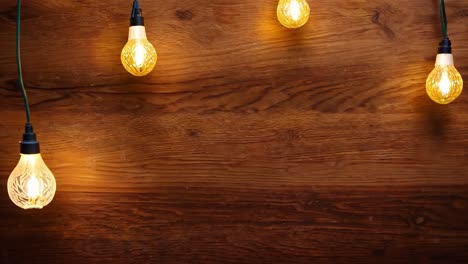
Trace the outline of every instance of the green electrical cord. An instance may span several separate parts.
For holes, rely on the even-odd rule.
[[[443,38],[448,38],[447,21],[445,8],[445,4],[444,0],[441,0],[440,5],[440,19],[443,36]]]
[[[23,98],[26,115],[26,122],[30,124],[30,109],[27,94],[24,85],[22,75],[21,59],[20,54],[20,31],[21,9],[21,0],[17,0],[17,10],[16,31],[16,58],[18,75],[18,79],[22,94]]]

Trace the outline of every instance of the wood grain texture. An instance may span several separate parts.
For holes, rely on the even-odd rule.
[[[120,50],[126,42],[131,1],[79,1],[33,0],[23,2],[22,50],[25,81],[30,97],[33,121],[40,140],[44,159],[57,177],[58,191],[52,203],[41,211],[19,210],[9,201],[6,186],[8,176],[18,160],[18,141],[21,135],[24,116],[16,78],[14,51],[15,1],[1,1],[0,8],[0,172],[0,264],[48,263],[353,263],[468,263],[468,92],[464,92],[453,104],[442,106],[432,103],[425,93],[425,80],[433,65],[440,36],[437,1],[397,0],[308,1],[312,10],[310,22],[297,31],[284,28],[276,21],[276,0],[245,1],[199,0],[141,1],[149,39],[157,48],[159,60],[154,72],[143,78],[132,77],[120,64]],[[468,79],[468,0],[446,1],[449,27],[457,69]]]

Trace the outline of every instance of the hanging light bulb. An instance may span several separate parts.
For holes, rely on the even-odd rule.
[[[39,148],[39,144],[36,140],[36,136],[30,123],[27,123],[25,129],[26,130],[21,143],[21,157],[19,162],[10,175],[8,181],[8,193],[11,200],[19,207],[26,209],[41,209],[52,201],[56,191],[56,182],[54,176],[42,159]]]
[[[451,42],[448,37],[447,30],[447,23],[444,0],[441,0],[440,5],[440,17],[443,36],[443,40],[439,43],[438,54],[436,60],[435,67],[429,75],[426,81],[426,92],[431,99],[437,103],[442,104],[448,104],[455,100],[461,93],[463,89],[463,78],[454,66],[451,44]]]
[[[450,41],[451,40],[445,39],[441,42],[441,46],[439,49],[439,53],[436,60],[435,67],[429,75],[426,81],[426,92],[433,101],[440,104],[448,104],[455,100],[461,93],[463,89],[463,78],[454,66],[453,58],[453,54],[451,54]]]
[[[41,157],[39,143],[33,130],[30,119],[30,109],[27,94],[23,83],[20,52],[20,40],[21,0],[17,0],[16,56],[19,85],[23,98],[26,116],[25,132],[23,135],[23,139],[20,143],[20,150],[21,156],[20,160],[8,178],[7,188],[10,199],[18,206],[24,209],[41,209],[52,201],[56,191],[56,182],[54,176],[45,164]]]
[[[277,16],[280,23],[284,26],[288,28],[298,28],[302,26],[307,22],[309,18],[310,10],[309,6],[306,0],[280,0],[277,7]]]
[[[155,49],[151,43],[147,40],[142,13],[138,0],[134,0],[133,4],[132,13],[130,20],[130,24],[128,41],[122,50],[121,55],[121,62],[126,70],[133,75],[138,76],[144,76],[151,72],[156,64],[157,60],[157,54]]]

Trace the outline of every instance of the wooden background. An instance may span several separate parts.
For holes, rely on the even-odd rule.
[[[7,178],[17,162],[24,117],[15,66],[15,1],[0,0],[0,264],[44,263],[111,263],[115,264],[182,263],[468,263],[468,90],[452,104],[443,107],[430,101],[425,92],[425,79],[433,67],[440,35],[437,1],[421,0],[310,0],[311,18],[306,26],[298,30],[285,29],[276,20],[276,0],[197,0],[141,1],[149,38],[159,53],[158,65],[149,76],[138,78],[126,73],[120,62],[120,52],[126,41],[132,0],[99,1],[85,0],[24,0],[22,36],[24,76],[31,102],[33,123],[42,144],[43,157],[56,176],[58,190],[52,203],[43,210],[21,210],[10,202],[6,188]],[[468,83],[468,0],[447,0],[450,33],[457,67]]]

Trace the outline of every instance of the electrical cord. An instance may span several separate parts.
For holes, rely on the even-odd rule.
[[[17,0],[17,10],[16,31],[16,56],[17,68],[19,85],[21,89],[26,115],[26,123],[29,124],[30,122],[30,109],[27,94],[25,89],[23,80],[22,75],[21,56],[20,53],[20,32],[21,10],[21,0]]]
[[[444,39],[447,39],[448,37],[447,20],[445,8],[445,1],[443,0],[441,0],[440,5],[440,19],[443,36]]]

